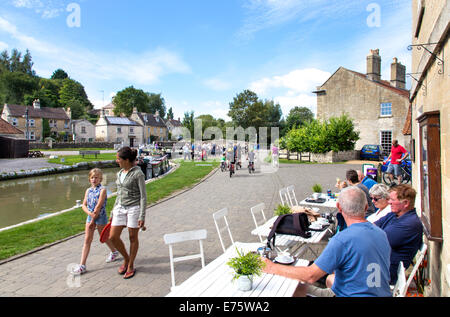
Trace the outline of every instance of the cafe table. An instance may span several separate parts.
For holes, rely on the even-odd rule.
[[[309,244],[315,244],[320,242],[326,234],[327,230],[322,231],[311,231],[311,237],[305,238],[296,235],[280,234],[276,234],[275,238],[275,242],[276,246],[279,251],[283,251],[277,246],[282,245],[287,245],[291,246],[287,249],[288,252],[297,256],[301,255],[306,248],[309,248],[313,254],[317,257],[318,256],[314,250],[313,251]],[[265,223],[251,231],[251,234],[254,235],[268,237],[271,231],[272,227],[274,223],[278,217],[274,216]]]
[[[308,197],[303,200],[299,203],[299,205],[308,206],[318,207],[327,208],[336,208],[336,206],[337,198],[332,198],[327,195],[322,193],[319,197],[320,198],[324,199],[325,201],[320,203],[318,202],[314,202],[314,200],[312,197]]]
[[[233,281],[234,270],[226,264],[229,260],[237,255],[237,250],[245,252],[255,251],[264,244],[260,243],[249,243],[235,242],[234,245],[230,246],[224,253],[179,285],[174,287],[166,297],[292,297],[299,283],[297,280],[289,279],[281,276],[263,273],[261,276],[254,276],[253,281],[253,288],[249,291],[241,291],[237,289],[237,281]],[[307,260],[299,259],[291,265],[300,266],[306,266],[310,263]],[[300,284],[306,288],[309,284]]]

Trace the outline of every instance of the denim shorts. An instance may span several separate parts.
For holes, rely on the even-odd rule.
[[[390,174],[394,174],[396,176],[402,175],[401,174],[400,164],[391,164],[388,166],[387,173]]]
[[[95,220],[95,224],[98,225],[102,226],[107,224],[108,222],[108,218],[106,212],[102,213],[100,213],[99,217]],[[88,215],[87,218],[86,223],[90,223],[92,220],[91,216]]]

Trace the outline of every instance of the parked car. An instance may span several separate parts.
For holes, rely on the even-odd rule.
[[[382,160],[383,156],[383,149],[381,145],[371,144],[367,144],[362,147],[362,148],[360,152],[360,159],[363,160],[367,160],[374,159],[379,161]]]

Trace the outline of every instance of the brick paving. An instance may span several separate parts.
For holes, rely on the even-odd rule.
[[[249,234],[254,227],[250,212],[251,207],[262,202],[266,203],[266,216],[270,217],[273,211],[280,202],[278,190],[289,185],[295,184],[297,199],[301,200],[310,194],[312,185],[316,183],[322,184],[324,189],[333,188],[336,177],[344,178],[346,170],[350,168],[361,168],[361,165],[335,164],[282,164],[276,173],[256,173],[250,176],[246,169],[241,170],[232,178],[218,170],[197,186],[172,198],[148,208],[146,220],[147,231],[139,233],[140,247],[135,264],[137,271],[135,278],[124,280],[116,271],[122,262],[104,263],[109,250],[99,242],[96,234],[87,263],[88,272],[75,279],[68,272],[69,265],[79,263],[84,235],[80,235],[7,262],[0,265],[0,296],[22,297],[26,296],[63,297],[92,297],[115,296],[140,297],[164,297],[170,290],[171,283],[168,248],[163,241],[163,234],[168,233],[200,229],[207,229],[208,235],[204,248],[207,264],[219,256],[222,251],[212,215],[215,211],[226,207],[229,211],[228,221],[235,241],[248,242],[258,242],[258,237]],[[200,263],[195,260],[176,264],[176,283],[180,284],[200,268]],[[175,256],[191,251],[198,252],[198,244],[189,244],[174,249]],[[325,238],[323,243],[314,247],[319,252],[327,242]],[[125,229],[122,238],[128,248],[127,234]]]

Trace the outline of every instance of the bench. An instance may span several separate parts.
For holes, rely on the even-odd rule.
[[[40,151],[29,151],[28,153],[28,157],[31,158],[35,158],[44,157],[44,154]]]
[[[85,155],[95,155],[95,159],[96,158],[98,157],[96,156],[100,154],[100,151],[96,150],[98,151],[90,150],[88,150],[86,151],[79,151],[79,154],[84,158]]]

